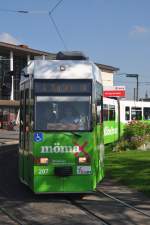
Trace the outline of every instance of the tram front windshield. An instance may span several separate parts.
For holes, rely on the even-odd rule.
[[[90,95],[82,96],[84,95],[72,96],[63,96],[63,94],[60,96],[47,96],[42,94],[42,96],[37,94],[36,98],[35,111],[35,129],[38,130],[47,131],[51,130],[55,131],[59,130],[64,131],[87,131],[91,130],[91,97]]]

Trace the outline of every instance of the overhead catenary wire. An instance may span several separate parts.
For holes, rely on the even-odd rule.
[[[31,11],[33,10],[14,10],[10,9],[0,8],[0,12],[4,12],[17,13],[29,14],[30,13],[43,14],[47,14],[50,13],[51,15],[62,2],[64,0],[59,0],[52,8],[50,11],[35,10]]]
[[[49,12],[51,15],[57,7],[61,4],[63,0],[59,0],[56,4]]]
[[[13,13],[28,14],[48,14],[49,11],[41,10],[18,10],[4,9],[0,8],[0,12],[6,12],[10,13],[8,12]]]
[[[55,11],[57,7],[61,4],[63,0],[59,0],[55,6],[49,11],[49,17],[55,29],[57,34],[61,41],[63,45],[65,50],[67,50],[67,46],[61,33],[58,27],[58,26],[55,21],[52,15],[52,14],[54,11],[54,9]]]
[[[19,11],[15,10],[7,9],[0,8],[0,12],[6,12],[10,13],[8,12],[13,13],[19,13],[20,9]],[[22,11],[22,10],[21,9],[21,11]],[[23,9],[23,11],[24,11],[24,10]]]
[[[67,47],[65,42],[61,34],[61,32],[60,32],[58,27],[53,17],[52,18],[52,14],[49,13],[49,16],[51,20],[52,24],[53,24],[57,34],[61,41],[63,45],[65,50],[67,50]]]
[[[63,1],[64,0],[59,0],[52,8],[50,11],[39,11],[33,10],[35,11],[23,10],[16,10],[6,9],[0,8],[0,12],[16,13],[27,14],[48,14],[51,21],[55,29],[58,36],[62,43],[65,50],[67,50],[67,46],[63,37],[58,27],[58,26],[55,21],[52,15],[52,14],[56,9]]]

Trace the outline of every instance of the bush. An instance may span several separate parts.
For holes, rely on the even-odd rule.
[[[120,152],[120,151],[124,151],[130,148],[129,147],[128,141],[123,138],[122,137],[113,149],[113,151]]]
[[[130,122],[125,126],[123,135],[120,140],[117,144],[115,150],[118,151],[123,151],[129,149],[133,150],[138,148],[144,144],[148,142],[150,142],[150,124],[145,123],[140,121],[134,121]]]
[[[133,121],[131,122],[130,122],[125,126],[124,131],[124,138],[128,140],[128,139],[130,140],[132,136],[138,136],[142,137],[147,133],[149,132],[150,135],[149,128],[150,130],[150,125],[143,122],[137,121]]]

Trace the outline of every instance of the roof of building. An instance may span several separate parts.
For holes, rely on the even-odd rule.
[[[107,65],[103,64],[95,63],[101,70],[110,71],[114,72],[119,70],[119,68]]]
[[[22,44],[23,45],[16,45],[3,42],[0,42],[0,52],[3,53],[9,53],[10,50],[14,51],[16,55],[30,55],[28,54],[35,56],[41,56],[43,55],[48,56],[54,58],[56,54],[43,51],[37,50],[30,48],[26,45]]]
[[[0,106],[19,106],[19,101],[15,100],[0,100]]]
[[[43,55],[48,57],[46,58],[52,59],[56,59],[56,54],[54,53],[52,53],[44,51],[37,50],[30,48],[26,45],[23,44],[19,45],[9,44],[11,43],[0,42],[0,50],[1,54],[8,54],[10,51],[11,49],[14,53],[15,51],[15,54],[19,56],[24,55],[38,56],[42,56]],[[110,66],[106,65],[97,63],[95,63],[101,70],[110,71],[115,72],[113,71],[117,71],[120,69],[112,66]]]

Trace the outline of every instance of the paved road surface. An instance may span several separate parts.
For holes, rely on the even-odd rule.
[[[19,132],[15,131],[9,131],[1,129],[0,130],[0,147],[7,144],[8,145],[13,144],[17,144],[19,139]]]

